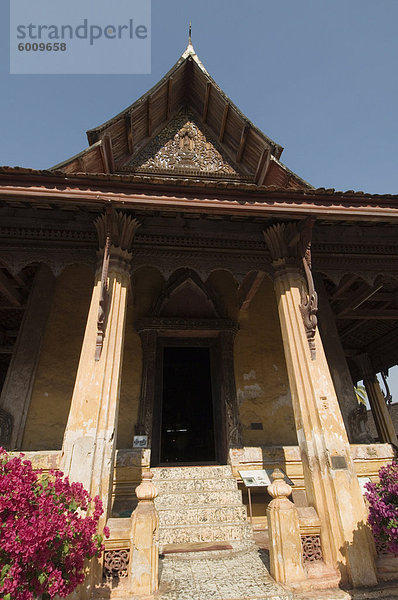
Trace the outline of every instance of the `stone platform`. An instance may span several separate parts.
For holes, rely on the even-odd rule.
[[[235,544],[234,551],[183,553],[166,555],[161,561],[160,586],[161,597],[165,600],[240,600],[256,599],[283,600],[291,600],[293,595],[272,579],[263,562],[257,549],[254,545],[246,546],[239,550],[239,544]]]
[[[159,590],[152,599],[156,600],[398,600],[398,582],[390,582],[371,588],[348,590],[337,588],[322,589],[290,590],[275,582],[269,574],[268,552],[250,541],[229,542],[229,549],[217,550],[202,549],[217,546],[210,544],[189,544],[166,547],[168,552],[161,556],[159,563]],[[92,599],[99,600],[140,600],[129,593],[125,586],[127,580],[121,580],[118,586],[111,589],[104,585],[96,589]]]
[[[252,541],[231,542],[232,549],[216,551],[204,551],[171,553],[162,556],[159,562],[159,576],[160,580],[159,591],[155,596],[156,600],[293,600],[293,594],[274,581],[271,577],[262,559],[261,553]],[[95,596],[96,600],[133,600],[132,596],[128,594],[121,581],[118,587],[112,590],[97,590]]]

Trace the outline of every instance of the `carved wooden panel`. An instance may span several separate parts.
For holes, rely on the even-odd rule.
[[[375,542],[376,550],[378,555],[386,555],[391,554],[388,549],[388,543],[387,541],[383,541],[377,540],[375,537]]]
[[[304,562],[312,562],[324,560],[323,559],[321,544],[320,535],[301,535],[303,558]]]
[[[129,549],[118,549],[114,550],[105,550],[104,555],[103,575],[106,580],[115,578],[118,579],[126,578],[128,575],[128,568],[130,553]]]

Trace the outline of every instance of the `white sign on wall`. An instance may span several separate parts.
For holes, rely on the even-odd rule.
[[[147,448],[148,440],[148,436],[146,435],[135,435],[133,441],[133,447],[136,448]]]

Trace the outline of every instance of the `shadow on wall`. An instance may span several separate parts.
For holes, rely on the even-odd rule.
[[[350,594],[350,588],[358,588],[373,587],[378,584],[374,576],[369,568],[369,561],[364,559],[364,551],[367,547],[372,555],[373,554],[376,562],[376,550],[370,526],[362,522],[357,522],[357,528],[353,533],[353,538],[352,542],[346,542],[340,549],[341,553],[347,557],[347,564],[351,565],[353,576],[352,584],[348,583],[349,577],[347,565],[338,561],[338,568],[341,574],[342,582],[340,586],[351,595],[351,598],[358,598],[358,594],[353,589]]]

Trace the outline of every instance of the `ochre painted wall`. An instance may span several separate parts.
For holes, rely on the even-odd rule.
[[[66,269],[57,280],[54,300],[45,334],[25,429],[22,448],[26,450],[45,450],[61,448],[85,329],[94,280],[94,274],[90,268],[80,265],[74,265]],[[141,341],[133,326],[137,318],[150,315],[152,306],[163,286],[164,280],[156,269],[142,268],[135,273],[132,284],[133,293],[127,306],[125,341],[120,392],[120,403],[117,440],[117,448],[131,448],[134,434],[134,426],[137,421],[142,369],[142,358]]]
[[[220,270],[212,273],[208,279],[209,284],[225,307],[228,318],[239,322],[239,331],[236,337],[234,354],[236,387],[243,435],[243,442],[245,446],[297,445],[297,438],[288,380],[277,307],[273,285],[269,278],[265,277],[249,306],[247,311],[239,310],[238,287],[230,272]],[[251,423],[261,423],[263,429],[251,429]]]
[[[94,273],[90,267],[82,265],[74,265],[66,268],[57,280],[53,303],[46,329],[26,423],[22,445],[22,450],[55,450],[61,448],[83,339],[94,279]]]
[[[241,311],[239,321],[240,329],[237,335],[235,345],[235,372],[238,402],[239,403],[244,445],[284,445],[297,444],[297,438],[287,373],[276,301],[272,282],[266,277],[251,302],[247,312]],[[259,430],[250,428],[252,423],[261,423],[264,428]]]
[[[134,426],[137,420],[141,382],[142,364],[142,354],[141,341],[139,335],[135,332],[134,323],[136,318],[134,308],[130,305],[127,310],[124,352],[121,378],[120,399],[117,439],[117,449],[123,449],[132,448],[134,432]]]

